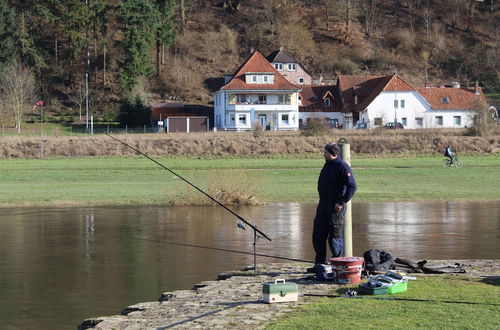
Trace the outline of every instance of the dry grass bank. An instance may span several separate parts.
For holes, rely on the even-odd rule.
[[[322,136],[305,136],[298,132],[267,132],[257,137],[251,132],[225,132],[193,133],[118,135],[116,137],[127,143],[152,156],[182,155],[195,156],[219,156],[240,155],[265,156],[277,154],[285,155],[304,154],[317,154],[327,142],[336,141],[343,137],[348,138],[353,153],[374,156],[407,156],[419,154],[440,154],[446,145],[450,145],[459,153],[495,153],[500,151],[500,128],[490,136],[482,137],[467,136],[465,130],[416,130],[394,131],[381,130],[369,131],[334,131]],[[104,135],[75,137],[46,137],[44,144],[44,158],[59,157],[127,156],[134,155],[134,151]],[[0,158],[40,158],[40,138],[8,136],[0,139]]]

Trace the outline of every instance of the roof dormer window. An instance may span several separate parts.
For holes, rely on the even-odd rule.
[[[330,107],[331,103],[331,102],[330,98],[325,98],[324,101],[324,105],[328,107]]]
[[[444,104],[449,104],[449,98],[447,97],[441,97],[441,103]]]

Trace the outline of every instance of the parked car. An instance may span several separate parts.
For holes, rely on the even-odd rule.
[[[388,122],[390,123],[385,124],[384,128],[385,127],[387,129],[404,129],[404,126],[400,123]]]

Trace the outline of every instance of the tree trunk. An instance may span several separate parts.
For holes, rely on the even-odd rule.
[[[156,42],[156,76],[159,77],[161,73],[161,43],[158,39]]]
[[[182,35],[185,33],[186,27],[185,8],[185,5],[184,0],[180,0],[180,14],[181,18],[180,33]]]
[[[56,34],[55,39],[55,43],[54,47],[55,55],[55,61],[57,65],[58,62],[58,39]]]
[[[471,35],[474,35],[474,24],[475,6],[475,1],[477,0],[470,0],[469,4],[468,15],[468,21],[466,29]]]
[[[351,0],[346,0],[346,19],[347,33],[349,33],[350,29],[351,11]]]
[[[103,85],[106,85],[106,52],[107,48],[105,43],[103,46]]]

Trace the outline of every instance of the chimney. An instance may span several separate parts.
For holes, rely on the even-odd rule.
[[[279,48],[280,51],[283,51],[284,48],[281,46]]]
[[[250,50],[250,54],[253,54],[255,51],[254,47],[251,47]]]
[[[475,91],[475,95],[480,95],[479,88],[479,83],[477,79],[476,78],[474,93]]]
[[[358,97],[356,94],[354,97],[354,104],[357,105],[358,103]]]
[[[460,88],[460,83],[458,82],[452,82],[452,87],[455,88]]]

